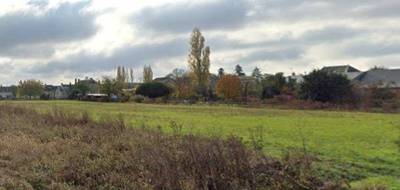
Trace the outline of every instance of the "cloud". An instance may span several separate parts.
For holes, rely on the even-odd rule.
[[[239,63],[249,63],[263,61],[281,61],[292,60],[301,58],[302,54],[304,53],[302,49],[296,48],[290,48],[288,49],[284,49],[272,51],[260,50],[252,52],[237,61]]]
[[[112,71],[118,65],[140,68],[145,64],[151,64],[156,76],[164,75],[175,67],[185,67],[190,33],[194,27],[199,27],[206,39],[206,45],[211,46],[211,68],[223,67],[227,69],[233,68],[235,64],[240,64],[248,71],[256,66],[272,72],[301,72],[331,64],[340,64],[369,65],[378,63],[388,67],[395,65],[393,62],[400,56],[400,25],[399,16],[400,2],[396,0],[377,1],[373,0],[209,0],[198,1],[180,0],[155,0],[150,2],[140,1],[137,7],[128,7],[129,0],[122,0],[111,3],[100,1],[74,0],[24,0],[25,4],[21,3],[14,7],[9,1],[0,2],[0,56],[10,60],[9,65],[2,64],[13,69],[14,76],[10,74],[10,80],[18,81],[18,77],[36,77],[40,79],[57,81],[61,78],[66,82],[74,74],[85,75],[89,73],[99,77],[105,72]]]
[[[20,49],[27,45],[60,43],[81,40],[96,34],[97,28],[94,22],[96,17],[97,16],[83,11],[86,7],[90,5],[90,1],[83,1],[81,2],[72,3],[66,2],[61,4],[56,8],[48,10],[38,9],[42,12],[35,12],[34,9],[27,12],[19,11],[6,14],[0,17],[0,50],[4,56],[5,52],[10,52],[13,48]],[[38,6],[44,6],[46,5],[40,4]]]
[[[185,54],[187,50],[187,40],[178,38],[164,43],[145,44],[123,47],[114,51],[112,54],[108,56],[103,54],[93,54],[82,52],[68,57],[64,59],[51,61],[48,63],[40,65],[36,65],[29,70],[29,72],[54,76],[64,73],[75,73],[98,72],[109,71],[113,70],[118,66],[124,66],[136,68],[140,68],[147,64],[151,64],[157,61],[161,61],[178,56],[181,56]]]
[[[342,50],[346,56],[351,57],[365,57],[363,58],[370,57],[376,57],[392,55],[399,55],[400,53],[400,43],[398,42],[375,42],[364,41],[360,42],[355,42],[348,45]]]
[[[348,40],[354,37],[358,37],[364,33],[366,32],[364,31],[359,29],[355,29],[343,26],[337,25],[339,26],[328,26],[322,29],[310,30],[304,33],[299,39],[305,43],[329,43],[336,42],[336,43],[344,40]]]
[[[198,27],[204,30],[224,30],[241,27],[247,22],[247,15],[250,11],[248,2],[245,0],[218,0],[216,1],[209,1],[201,3],[186,2],[186,3],[169,4],[161,6],[145,8],[133,16],[132,21],[133,25],[138,25],[140,29],[146,29],[158,32],[166,32],[175,33],[190,32],[194,27]]]

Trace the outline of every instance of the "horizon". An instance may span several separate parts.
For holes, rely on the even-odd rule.
[[[114,76],[117,65],[135,69],[135,78],[140,78],[143,66],[148,64],[152,67],[155,77],[163,77],[176,68],[187,69],[187,56],[189,52],[189,41],[192,28],[199,27],[206,39],[206,43],[211,49],[211,73],[217,73],[217,69],[221,67],[228,73],[233,72],[235,65],[240,64],[246,73],[250,73],[254,67],[259,67],[263,73],[273,73],[282,72],[287,75],[293,72],[300,74],[325,66],[350,65],[364,71],[376,66],[380,66],[392,69],[400,68],[400,11],[400,2],[395,0],[374,1],[370,0],[339,1],[331,2],[323,0],[284,0],[280,1],[270,0],[266,1],[242,0],[233,1],[227,0],[207,0],[192,2],[185,0],[160,0],[148,2],[142,1],[131,2],[127,0],[109,1],[67,0],[17,0],[6,2],[0,2],[0,74],[0,82],[3,86],[17,84],[19,80],[36,79],[46,84],[58,85],[62,83],[67,84],[77,78],[91,77],[98,80],[103,76]]]

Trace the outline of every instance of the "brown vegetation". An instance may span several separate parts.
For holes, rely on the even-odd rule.
[[[239,98],[240,96],[241,84],[240,79],[238,76],[234,75],[223,75],[218,81],[217,85],[216,92],[219,97],[224,98],[227,100],[234,100]]]
[[[26,108],[4,105],[0,105],[0,187],[7,189],[339,189],[337,183],[327,183],[318,178],[313,171],[309,159],[302,157],[287,157],[281,161],[267,157],[258,151],[247,149],[238,138],[230,138],[226,140],[215,138],[203,138],[190,135],[182,136],[178,131],[172,135],[166,135],[160,132],[143,128],[131,128],[126,126],[123,119],[105,120],[101,122],[96,122],[90,119],[87,114],[73,115],[57,110],[44,114]]]

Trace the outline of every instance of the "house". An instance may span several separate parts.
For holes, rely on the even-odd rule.
[[[11,92],[0,92],[0,100],[3,99],[15,99],[15,97],[13,93]]]
[[[375,87],[373,86],[388,88],[400,89],[400,69],[374,69],[364,72],[355,78],[353,81],[363,87]]]
[[[70,84],[68,85],[62,84],[59,86],[49,85],[45,85],[44,88],[44,90],[42,98],[49,99],[68,99],[71,93],[72,89],[72,85]]]
[[[54,93],[54,99],[68,99],[72,91],[72,86],[71,84],[67,85],[61,84],[61,86],[57,86]]]
[[[17,98],[15,96],[17,89],[17,87],[15,86],[10,86],[6,87],[0,86],[0,99],[13,99]]]
[[[332,73],[341,74],[345,76],[350,80],[352,80],[358,76],[362,73],[361,71],[349,65],[342,65],[338,66],[332,66],[324,67],[320,70],[330,73]]]

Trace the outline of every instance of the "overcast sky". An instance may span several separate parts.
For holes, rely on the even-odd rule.
[[[193,27],[199,27],[206,39],[206,44],[211,47],[211,71],[215,73],[220,66],[227,72],[233,72],[235,65],[240,64],[249,73],[256,66],[266,73],[284,72],[288,74],[293,72],[302,73],[329,65],[351,65],[364,71],[376,65],[391,68],[400,68],[400,0],[216,0],[52,0],[14,0],[0,2],[0,84],[15,84],[18,80],[31,79],[39,79],[49,84],[67,83],[78,77],[87,76],[97,78],[113,74],[116,67],[120,65],[134,68],[138,80],[144,64],[151,65],[156,76],[166,75],[174,68],[187,68],[188,41]]]

